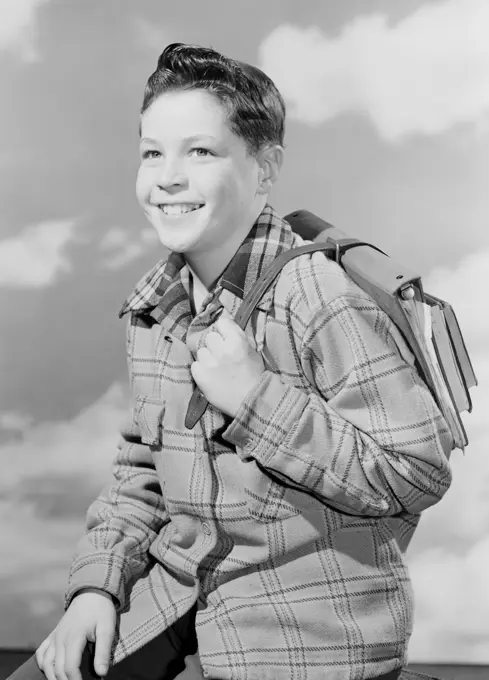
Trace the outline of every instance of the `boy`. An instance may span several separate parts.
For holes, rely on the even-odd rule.
[[[452,439],[427,389],[396,344],[389,318],[322,253],[301,256],[285,266],[274,288],[262,298],[245,333],[232,321],[245,294],[279,254],[303,242],[266,202],[283,164],[284,103],[273,83],[261,71],[204,48],[174,44],[164,50],[146,88],[141,115],[141,164],[137,181],[137,199],[170,255],[143,278],[120,312],[128,315],[128,360],[133,402],[131,423],[124,429],[114,469],[115,481],[88,510],[87,531],[72,565],[64,618],[36,652],[37,663],[49,680],[92,678],[85,646],[94,642],[94,671],[109,678],[176,678],[198,646],[200,668],[193,677],[241,679],[261,678],[359,680],[400,677],[412,624],[412,594],[403,556],[422,511],[437,502],[449,487]],[[192,430],[184,426],[188,403],[197,384],[211,404]]]

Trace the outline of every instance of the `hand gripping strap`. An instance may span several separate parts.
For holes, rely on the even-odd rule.
[[[319,251],[324,251],[326,255],[333,258],[337,258],[337,250],[336,243],[322,242],[309,244],[292,249],[281,254],[272,264],[265,274],[257,280],[249,293],[241,304],[234,319],[235,323],[244,330],[256,306],[263,296],[273,283],[287,262],[303,254]],[[205,412],[208,402],[200,388],[196,386],[190,400],[185,420],[185,427],[192,430]],[[358,241],[355,245],[360,244]]]
[[[301,255],[318,251],[322,251],[331,259],[335,259],[337,263],[341,265],[341,257],[346,251],[359,246],[368,246],[384,254],[379,248],[368,243],[351,238],[346,238],[338,241],[330,239],[320,242],[316,242],[295,248],[281,254],[272,264],[266,273],[256,281],[249,293],[242,302],[234,319],[235,323],[244,330],[255,308],[265,293],[273,283],[285,265],[290,261]],[[204,414],[209,403],[200,388],[196,386],[190,400],[185,420],[186,429],[192,429]]]

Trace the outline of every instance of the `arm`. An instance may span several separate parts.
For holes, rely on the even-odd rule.
[[[326,503],[351,514],[378,516],[393,515],[403,511],[418,513],[437,502],[448,488],[451,480],[448,456],[453,447],[451,435],[428,390],[411,365],[402,358],[392,333],[392,323],[367,295],[350,293],[335,298],[328,304],[315,309],[309,316],[300,349],[301,367],[311,386],[309,393],[286,383],[275,373],[265,370],[256,388],[249,393],[224,435],[226,439],[286,483],[307,490]]]
[[[142,442],[139,428],[135,420],[133,412],[131,419],[122,429],[113,470],[115,479],[102,492],[97,500],[90,506],[87,516],[87,531],[78,544],[70,572],[68,588],[64,605],[68,607],[74,596],[84,589],[99,589],[111,595],[120,607],[124,607],[126,586],[129,581],[138,577],[148,564],[149,548],[164,524],[168,521],[168,514],[164,506],[160,485],[154,465],[150,447]],[[128,357],[130,379],[131,377],[131,356]]]

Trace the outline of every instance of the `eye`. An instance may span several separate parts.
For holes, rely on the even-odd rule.
[[[142,151],[141,156],[143,160],[152,159],[160,157],[160,152],[154,149],[146,149]]]
[[[190,153],[195,155],[199,157],[202,157],[211,156],[215,154],[210,150],[206,148],[202,147],[196,147],[191,149]]]

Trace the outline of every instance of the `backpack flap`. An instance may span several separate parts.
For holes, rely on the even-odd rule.
[[[329,223],[307,210],[302,209],[286,215],[283,219],[291,225],[293,231],[301,236],[302,239],[313,241],[322,241],[327,239],[330,233],[334,239],[346,237],[345,235]]]
[[[328,242],[338,247],[338,254],[336,258],[353,281],[367,292],[381,290],[385,291],[386,295],[392,296],[411,284],[417,285],[422,299],[421,280],[420,275],[397,263],[375,246],[352,239],[339,229],[306,210],[300,210],[289,214],[284,218],[291,226],[294,232],[298,234],[304,239],[313,241],[317,243]]]

